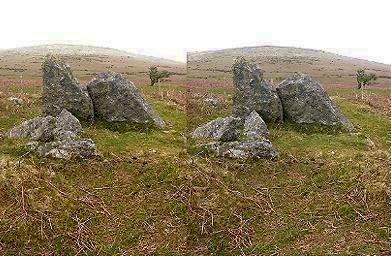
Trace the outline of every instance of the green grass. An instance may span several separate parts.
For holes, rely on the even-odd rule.
[[[287,124],[270,126],[270,139],[281,155],[276,160],[240,161],[204,156],[194,156],[186,152],[185,139],[188,127],[187,122],[194,127],[218,116],[228,115],[230,107],[223,90],[215,90],[213,95],[223,100],[223,109],[214,109],[202,103],[193,102],[194,112],[188,117],[182,103],[173,100],[183,97],[184,89],[169,85],[162,85],[163,98],[157,88],[144,86],[140,90],[167,123],[166,129],[138,129],[134,127],[113,127],[98,122],[85,128],[85,136],[93,138],[102,154],[100,159],[64,161],[38,158],[34,154],[21,157],[25,152],[24,140],[13,141],[0,136],[0,255],[37,255],[41,254],[70,255],[232,255],[376,255],[390,253],[391,221],[390,194],[390,133],[391,121],[389,116],[371,107],[348,98],[348,92],[331,92],[344,113],[350,118],[357,128],[353,133],[321,127]],[[39,88],[6,89],[0,96],[0,133],[5,132],[15,124],[39,114],[40,101],[32,96],[40,92]],[[29,105],[19,108],[6,100],[11,94],[29,100]],[[375,143],[376,148],[368,148],[367,137]]]

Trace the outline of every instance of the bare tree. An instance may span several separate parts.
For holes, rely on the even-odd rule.
[[[364,101],[364,87],[370,85],[372,81],[376,81],[377,80],[377,76],[373,73],[367,74],[364,69],[359,69],[356,74],[357,82],[358,86],[357,88],[361,90],[361,100]]]

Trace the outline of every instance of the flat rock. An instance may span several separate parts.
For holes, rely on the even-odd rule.
[[[266,124],[257,112],[254,109],[246,118],[244,124],[244,134],[247,138],[251,140],[255,140],[266,137],[268,136],[269,132]]]
[[[265,139],[261,140],[238,141],[226,142],[212,142],[205,145],[206,149],[213,152],[217,156],[225,157],[242,159],[253,158],[273,158],[277,156],[277,152],[274,149],[270,141]]]
[[[30,138],[37,141],[49,141],[54,138],[53,129],[54,131],[56,119],[50,115],[45,117],[36,117],[32,119],[25,121],[17,126],[16,126],[6,133],[6,137],[11,138]]]
[[[140,94],[138,90],[131,81],[127,80],[120,74],[110,71],[108,72],[100,73],[91,81],[87,85],[88,90],[93,102],[95,114],[96,117],[110,122],[132,122],[142,124],[154,124],[160,127],[164,127],[165,123],[148,103]]]
[[[23,105],[24,101],[22,99],[12,96],[8,98],[8,100],[19,106]]]
[[[70,68],[67,64],[60,59],[52,55],[48,55],[42,65],[43,75],[43,92],[42,96],[43,104],[43,114],[45,115],[58,116],[63,109],[66,109],[79,119],[89,121],[93,121],[93,107],[92,102],[85,87],[81,86],[76,78],[74,77]]]
[[[281,102],[276,91],[275,91],[270,83],[263,78],[263,72],[257,65],[248,63],[244,58],[235,59],[235,62],[232,68],[233,76],[233,80],[235,88],[235,93],[233,99],[233,115],[239,117],[246,117],[254,110],[267,122],[275,122],[282,121],[283,115]]]
[[[208,138],[220,141],[232,141],[237,139],[241,133],[241,129],[242,123],[241,119],[230,116],[224,118],[220,117],[205,124],[199,127],[191,134],[192,138],[197,139],[204,138]]]
[[[89,139],[84,140],[68,140],[58,141],[46,143],[38,147],[37,151],[39,156],[44,157],[49,157],[61,159],[82,158],[87,158],[96,157],[100,155],[94,142]]]
[[[206,98],[204,101],[210,105],[215,108],[220,108],[221,106],[220,102],[217,100],[213,98]]]
[[[334,103],[320,84],[309,76],[299,73],[295,73],[290,76],[278,86],[277,90],[282,103],[284,114],[284,118],[289,121],[296,123],[316,124],[327,125],[342,125],[350,130],[353,130],[353,125],[343,114],[335,103]]]
[[[37,141],[30,141],[32,142],[28,142],[25,146],[25,148],[29,151],[34,151],[38,148],[39,144],[39,142]]]

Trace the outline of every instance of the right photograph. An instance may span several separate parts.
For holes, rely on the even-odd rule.
[[[253,248],[252,254],[263,255],[278,251],[275,255],[296,253],[357,253],[384,252],[387,256],[390,232],[382,227],[389,227],[390,179],[391,98],[390,94],[391,70],[389,65],[341,55],[321,50],[267,45],[216,50],[189,52],[187,58],[188,125],[187,146],[194,163],[201,169],[211,183],[216,183],[222,191],[211,193],[210,196],[225,193],[224,197],[218,197],[220,208],[208,207],[208,212],[217,224],[222,218],[228,226],[233,225],[228,215],[237,221],[238,227],[231,230],[240,248]],[[379,243],[368,243],[371,237]],[[233,217],[231,212],[242,213]]]
[[[260,46],[189,53],[187,61],[189,102],[188,108],[189,148],[199,153],[238,159],[261,158],[275,158],[281,153],[293,153],[302,141],[306,141],[305,147],[301,147],[303,152],[310,150],[312,145],[317,150],[329,147],[331,143],[350,151],[344,144],[354,145],[353,141],[346,143],[354,134],[366,137],[363,144],[374,145],[370,135],[363,133],[362,129],[367,119],[359,114],[363,104],[379,110],[389,111],[389,99],[388,90],[390,70],[388,65],[343,56],[324,51],[290,47]],[[376,117],[366,117],[372,121]],[[372,132],[379,130],[374,126]],[[276,147],[283,147],[278,151]]]

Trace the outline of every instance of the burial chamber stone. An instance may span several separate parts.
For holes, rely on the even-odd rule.
[[[258,140],[247,140],[241,141],[219,142],[212,142],[205,145],[205,148],[213,152],[218,156],[233,158],[243,159],[252,158],[273,158],[278,155],[270,141],[266,139],[262,139]]]
[[[282,121],[283,116],[281,103],[276,91],[273,89],[272,85],[263,78],[263,71],[255,64],[250,64],[243,58],[237,58],[232,66],[233,80],[235,88],[235,93],[233,99],[233,114],[234,116],[243,118],[249,115],[254,109],[260,115],[265,122],[277,122]]]
[[[81,158],[88,158],[100,156],[100,154],[94,142],[90,139],[85,139],[81,140],[64,140],[45,143],[37,148],[38,155],[42,157],[49,157],[62,159]]]
[[[25,121],[9,130],[5,135],[9,138],[30,138],[35,141],[51,141],[54,137],[53,130],[55,126],[56,119],[50,115],[45,117],[36,117]]]
[[[65,140],[74,139],[76,138],[83,133],[83,129],[81,124],[78,119],[65,109],[64,108],[56,119],[55,126],[55,127],[53,131],[55,140]]]
[[[198,139],[201,138],[210,138],[219,141],[232,141],[238,138],[240,134],[241,130],[241,124],[242,122],[240,118],[236,118],[231,116],[224,118],[220,117],[209,122],[199,127],[191,134],[192,138]]]
[[[42,157],[48,157],[65,159],[78,158],[87,158],[99,156],[100,154],[94,142],[90,139],[80,139],[83,129],[78,119],[65,109],[64,108],[57,117],[48,116],[42,117],[37,117],[26,121],[10,130],[6,135],[8,138],[29,138],[33,140],[25,145],[29,151],[37,151],[38,155]]]
[[[251,140],[255,140],[263,137],[264,138],[268,136],[269,132],[266,124],[259,114],[254,110],[249,114],[245,120],[244,125],[244,133],[247,139]]]
[[[345,117],[336,104],[331,99],[324,88],[316,81],[307,75],[299,73],[293,73],[278,86],[277,91],[282,103],[284,115],[284,119],[291,122],[298,123],[330,125],[341,125],[352,131],[353,126],[349,119]]]
[[[66,109],[80,120],[91,121],[93,120],[93,107],[92,102],[85,87],[79,84],[78,80],[74,77],[70,68],[64,61],[53,55],[48,55],[42,65],[43,75],[43,92],[42,96],[43,104],[43,114],[45,115],[58,116],[63,109]]]
[[[10,138],[29,138],[35,141],[41,141],[45,142],[54,140],[73,139],[80,135],[84,131],[78,119],[69,112],[63,108],[59,116],[55,117],[51,116],[40,117],[36,117],[26,121],[17,126],[16,126],[6,133],[6,136]]]
[[[108,72],[100,73],[91,81],[86,85],[93,102],[95,117],[111,122],[132,122],[142,124],[154,124],[160,127],[164,127],[165,123],[157,114],[153,108],[148,103],[140,94],[139,91],[132,82],[126,79],[120,74],[110,71]]]
[[[205,149],[212,152],[217,156],[242,159],[253,158],[273,158],[277,156],[277,153],[273,147],[272,143],[268,140],[266,138],[269,132],[265,123],[256,111],[254,110],[245,119],[236,118],[231,116],[223,118],[220,117],[204,125],[197,128],[191,135],[193,139],[208,138],[213,140],[211,142],[202,145]]]

